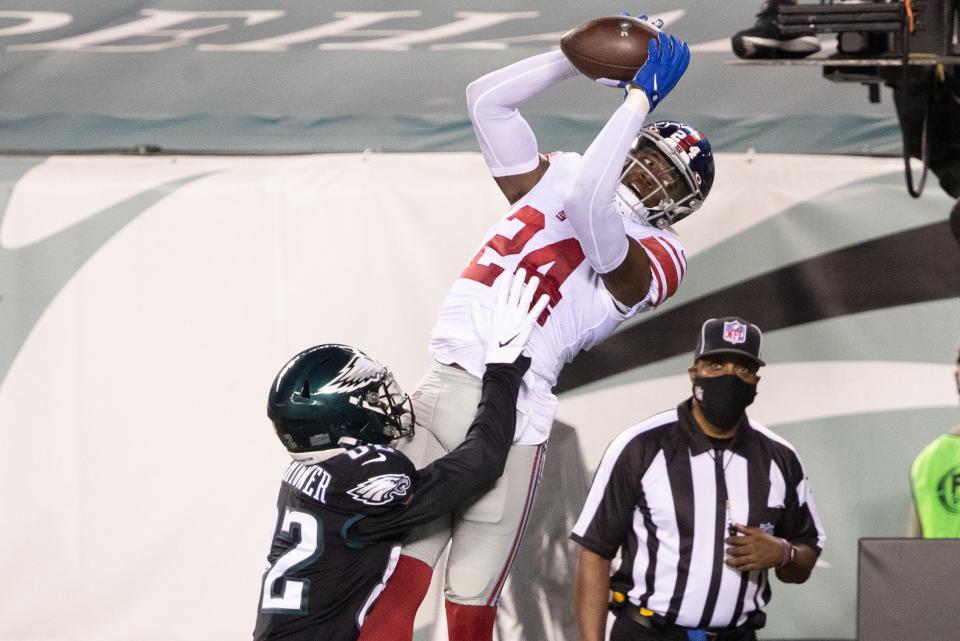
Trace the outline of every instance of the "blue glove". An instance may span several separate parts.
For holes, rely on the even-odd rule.
[[[628,90],[632,85],[644,91],[650,103],[650,112],[653,112],[656,107],[676,85],[689,65],[690,54],[688,45],[673,36],[662,33],[655,40],[651,39],[648,46],[648,57],[646,62],[637,72],[632,81],[625,84]]]

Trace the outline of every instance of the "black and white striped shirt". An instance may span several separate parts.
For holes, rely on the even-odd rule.
[[[688,628],[721,628],[742,625],[750,613],[764,607],[771,595],[766,571],[741,572],[724,564],[724,540],[729,523],[747,524],[820,551],[825,537],[814,504],[807,477],[797,453],[788,442],[754,421],[740,427],[727,447],[717,451],[696,424],[688,400],[676,409],[660,413],[623,432],[607,447],[571,539],[603,557],[611,560],[620,549],[622,562],[611,578],[611,589],[624,593],[634,606],[645,607],[665,617],[667,621]]]

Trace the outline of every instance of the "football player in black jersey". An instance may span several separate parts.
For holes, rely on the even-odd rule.
[[[486,345],[486,364],[480,404],[466,440],[445,456],[418,470],[404,454],[390,447],[391,442],[415,429],[410,399],[403,394],[388,369],[353,347],[329,344],[312,347],[295,356],[280,370],[268,394],[268,413],[277,434],[294,459],[282,477],[274,535],[263,578],[254,635],[255,641],[354,641],[357,637],[364,618],[382,591],[399,558],[401,540],[409,529],[440,517],[492,485],[501,475],[514,434],[519,386],[530,361],[521,353],[535,322],[549,301],[545,294],[531,307],[539,279],[533,276],[527,285],[522,268],[516,275],[503,274],[498,303],[490,317],[475,309],[474,322]]]

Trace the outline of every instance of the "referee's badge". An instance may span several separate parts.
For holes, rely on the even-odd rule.
[[[746,342],[747,332],[747,326],[736,320],[732,320],[730,321],[725,321],[723,331],[723,340],[732,344],[740,344]]]

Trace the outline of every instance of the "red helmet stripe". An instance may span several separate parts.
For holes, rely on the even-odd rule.
[[[698,143],[703,140],[703,136],[697,131],[693,132],[688,134],[681,139],[673,138],[671,139],[675,141],[678,148],[685,152],[689,152],[690,147]]]

